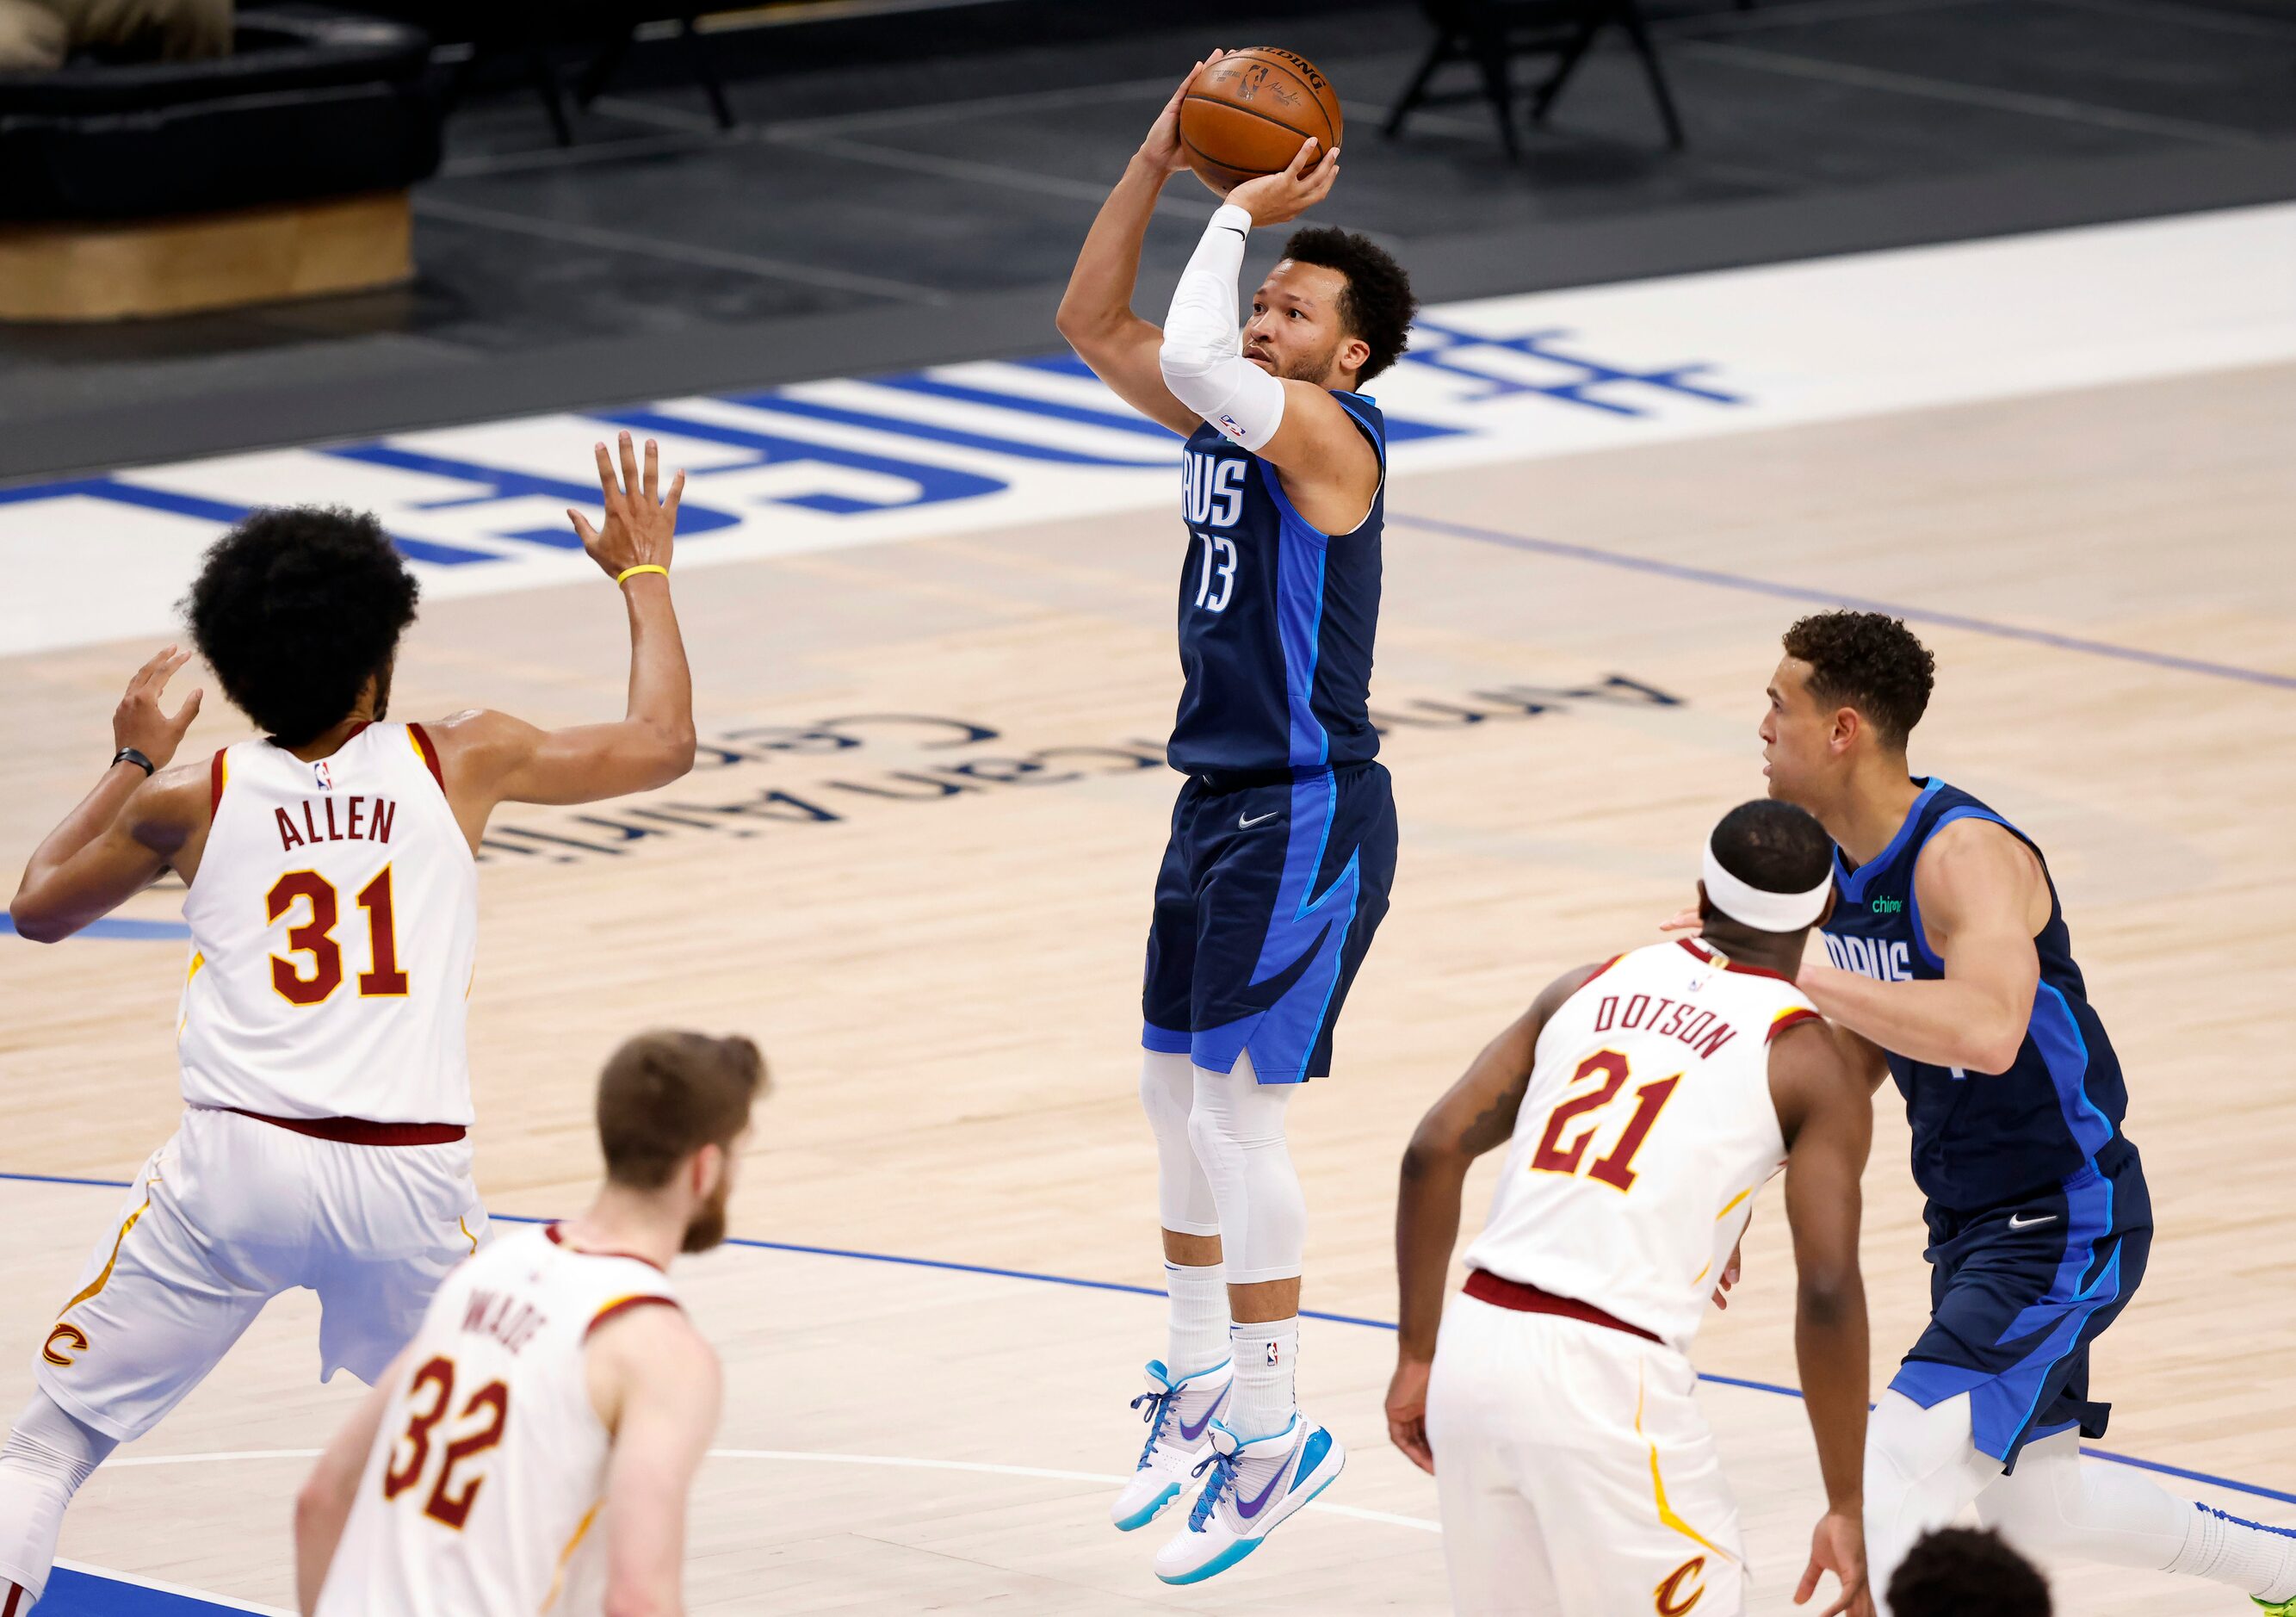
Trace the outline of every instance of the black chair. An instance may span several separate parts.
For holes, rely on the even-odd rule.
[[[574,144],[574,132],[558,58],[570,49],[588,53],[573,86],[573,101],[585,109],[601,94],[629,53],[641,26],[652,21],[676,22],[688,68],[703,89],[719,128],[732,129],[737,125],[717,67],[709,34],[699,28],[698,19],[708,7],[693,0],[358,0],[366,9],[417,23],[443,43],[469,47],[450,91],[457,99],[469,78],[488,62],[515,59],[544,108],[560,146]]]
[[[1623,29],[1642,63],[1671,150],[1685,144],[1681,122],[1637,0],[1421,0],[1422,8],[1436,29],[1436,39],[1383,127],[1388,137],[1398,135],[1409,114],[1420,107],[1472,99],[1475,93],[1431,93],[1428,86],[1443,67],[1472,62],[1480,73],[1481,94],[1492,103],[1509,159],[1520,155],[1513,112],[1515,93],[1512,73],[1513,60],[1524,56],[1550,57],[1554,63],[1546,78],[1530,93],[1530,119],[1542,122],[1603,28],[1614,23]]]
[[[431,175],[439,165],[441,108],[428,70],[429,40],[415,28],[306,5],[239,12],[233,54],[207,61],[121,64],[77,58],[57,72],[0,74],[0,220],[146,220],[397,190]]]

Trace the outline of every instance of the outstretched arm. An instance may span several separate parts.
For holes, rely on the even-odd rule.
[[[608,1617],[673,1617],[681,1611],[688,1495],[718,1424],[722,1378],[717,1358],[679,1310],[667,1307],[634,1310],[600,1328],[588,1347],[593,1401],[613,1435],[602,1513],[606,1539],[607,1587],[603,1608]]]
[[[1823,1572],[1833,1572],[1842,1587],[1825,1617],[1846,1613],[1870,1617],[1873,1608],[1866,1586],[1862,1511],[1862,1468],[1870,1374],[1867,1314],[1858,1260],[1862,1175],[1870,1148],[1872,1108],[1862,1071],[1830,1026],[1807,1022],[1779,1035],[1769,1055],[1770,1088],[1788,1145],[1785,1202],[1798,1269],[1795,1344],[1800,1375],[1827,1498],[1796,1602],[1810,1598]]]
[[[1391,1440],[1423,1471],[1435,1469],[1424,1427],[1426,1388],[1443,1306],[1443,1293],[1460,1220],[1464,1180],[1473,1160],[1510,1138],[1535,1063],[1538,1040],[1548,1019],[1597,969],[1587,965],[1566,973],[1544,989],[1527,1012],[1480,1054],[1464,1075],[1423,1118],[1403,1157],[1396,1222],[1396,1248],[1400,1301],[1397,1367],[1386,1403]]]
[[[1186,164],[1177,135],[1180,105],[1197,72],[1221,55],[1217,50],[1180,82],[1090,227],[1055,319],[1061,334],[1109,388],[1139,412],[1184,437],[1194,431],[1198,416],[1172,395],[1159,370],[1158,355],[1164,333],[1131,308],[1143,240],[1166,181]]]
[[[696,747],[690,671],[671,598],[668,573],[684,473],[676,473],[665,497],[659,488],[659,444],[646,440],[642,478],[631,435],[625,431],[619,439],[620,476],[603,443],[594,447],[604,505],[603,528],[594,529],[579,513],[568,513],[586,550],[622,591],[629,623],[631,659],[626,715],[619,721],[548,731],[501,712],[477,710],[450,718],[435,729],[448,798],[474,847],[494,807],[502,800],[561,804],[589,802],[653,789],[680,778],[691,768]]]
[[[326,1448],[297,1498],[294,1520],[297,1592],[299,1610],[307,1617],[314,1613],[346,1526],[389,1402],[405,1383],[408,1354],[403,1350],[364,1398],[354,1415]]]
[[[151,883],[173,862],[189,880],[204,835],[208,790],[205,769],[168,767],[201,702],[196,688],[172,715],[159,705],[168,680],[191,657],[171,645],[148,661],[132,679],[113,717],[114,748],[141,751],[154,767],[152,774],[127,759],[111,765],[96,785],[35,850],[23,873],[10,911],[16,932],[37,942],[55,942],[91,923]]]
[[[1987,1075],[2001,1073],[2014,1063],[2030,1022],[2040,973],[2034,939],[2047,919],[2047,889],[2038,860],[2025,843],[1990,821],[1964,820],[1944,828],[1923,850],[1915,867],[1915,899],[1946,968],[1942,981],[1883,983],[1816,962],[1805,967],[1799,982],[1822,1013],[1882,1047],[1911,1060]]]

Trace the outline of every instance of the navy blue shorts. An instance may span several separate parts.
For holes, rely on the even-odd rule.
[[[1965,1215],[1932,1206],[1925,1213],[1932,1243],[1925,1255],[1932,1267],[1932,1318],[1890,1384],[1925,1409],[1964,1392],[1970,1393],[1975,1447],[2011,1466],[2025,1442],[2077,1427],[2086,1438],[2104,1435],[2110,1404],[2088,1400],[2088,1345],[2116,1318],[2141,1283],[2152,1233],[2149,1196],[2136,1150],[2124,1140],[2053,1188],[2011,1203]]]
[[[1157,886],[1144,972],[1143,1044],[1147,1049],[1188,1055],[1198,1067],[1225,1072],[1247,1048],[1259,1082],[1296,1083],[1330,1072],[1332,1027],[1374,932],[1386,913],[1396,859],[1397,825],[1390,775],[1373,762],[1307,774],[1297,779],[1222,788],[1193,776],[1180,790]]]

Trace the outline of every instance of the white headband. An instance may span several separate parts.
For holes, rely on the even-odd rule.
[[[1832,873],[1806,893],[1775,892],[1755,888],[1722,867],[1710,840],[1704,853],[1702,875],[1708,897],[1724,914],[1759,931],[1784,933],[1803,930],[1816,923],[1824,911],[1833,883]]]

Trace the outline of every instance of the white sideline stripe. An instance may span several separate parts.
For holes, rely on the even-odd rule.
[[[2296,361],[2296,204],[2281,204],[1442,305],[1423,312],[1420,351],[1372,384],[1391,419],[1443,430],[1397,444],[1393,470],[1400,477],[2250,367]],[[401,537],[489,558],[460,565],[415,562],[426,603],[599,579],[586,557],[552,543],[583,485],[593,444],[611,430],[596,415],[560,413],[385,435],[353,459],[309,448],[268,449],[0,490],[0,656],[180,632],[176,606],[224,520],[211,511],[314,501],[369,509]],[[774,389],[783,409],[742,406],[725,397],[654,400],[665,462],[693,472],[687,504],[727,521],[678,553],[681,570],[934,537],[986,534],[1168,505],[1180,456],[1178,440],[1029,410],[1030,400],[1121,415],[1126,407],[1096,382],[1012,362],[980,361],[928,369],[927,376],[985,390],[986,403],[861,378],[825,379]],[[870,422],[814,416],[824,404],[863,410]],[[439,467],[390,464],[392,454],[436,457]],[[758,273],[804,267],[739,254]],[[1057,459],[1062,451],[1104,455],[1116,464]]]
[[[60,1558],[53,1563],[54,1566],[98,1580],[154,1590],[227,1610],[259,1613],[266,1617],[295,1617],[295,1613],[282,1608],[243,1602],[177,1584]]]
[[[871,1465],[894,1468],[946,1471],[1095,1483],[1117,1488],[1130,1479],[1121,1475],[984,1462],[971,1462],[906,1457],[765,1449],[729,1449],[709,1450],[711,1459]],[[316,1449],[282,1449],[124,1457],[108,1461],[106,1468],[312,1458],[322,1451]],[[1304,1509],[1428,1532],[1440,1532],[1439,1523],[1424,1518],[1315,1501]]]

